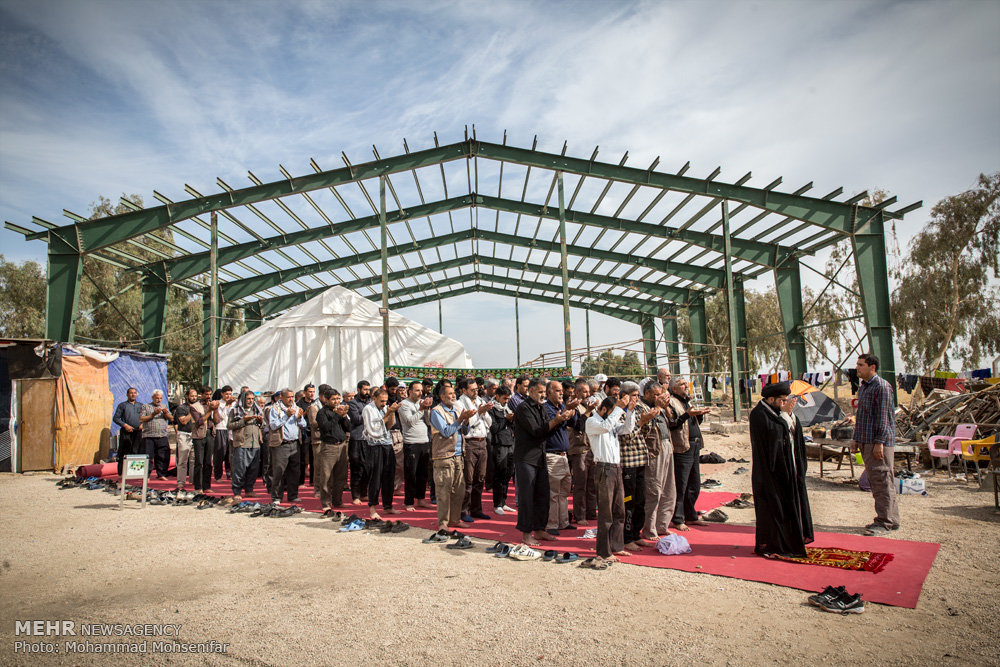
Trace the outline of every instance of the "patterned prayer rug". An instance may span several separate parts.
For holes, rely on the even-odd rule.
[[[774,555],[773,558],[793,562],[811,565],[818,565],[853,570],[861,570],[873,573],[881,572],[890,561],[894,558],[893,554],[867,551],[859,551],[837,548],[822,548],[806,547],[807,556],[803,558]]]

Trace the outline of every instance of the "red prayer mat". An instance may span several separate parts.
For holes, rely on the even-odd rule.
[[[816,565],[877,573],[881,572],[894,558],[893,554],[889,553],[866,551],[859,551],[840,548],[824,548],[806,547],[807,554],[806,558],[775,555],[769,557],[786,561],[810,565]]]

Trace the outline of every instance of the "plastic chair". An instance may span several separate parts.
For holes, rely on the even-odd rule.
[[[972,462],[977,475],[977,480],[981,486],[982,482],[979,465],[980,461],[990,462],[989,446],[996,444],[996,435],[987,438],[976,440],[965,440],[961,442],[960,452],[963,464],[963,469],[966,473],[966,478],[968,479],[966,463]]]
[[[936,467],[934,464],[934,458],[948,458],[948,473],[951,478],[950,459],[951,455],[961,456],[961,441],[973,438],[977,429],[977,424],[960,424],[955,427],[955,433],[953,436],[937,435],[930,436],[928,440],[927,445],[931,458],[933,473],[936,477]],[[937,442],[943,442],[948,444],[943,448],[934,447]]]

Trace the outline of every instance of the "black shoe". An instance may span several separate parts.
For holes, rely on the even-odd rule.
[[[578,529],[575,525],[571,524],[567,524],[567,525],[560,528],[558,529],[561,531],[574,531]]]
[[[553,536],[560,536],[560,530],[556,529],[549,529],[545,531],[547,532],[547,533]]]
[[[478,512],[472,513],[471,512],[471,516],[475,518],[487,520],[491,518],[490,515],[487,514],[481,511]]]
[[[815,606],[820,607],[822,606],[821,602],[828,602],[846,592],[846,588],[843,586],[834,587],[828,586],[821,592],[808,597],[809,602]]]
[[[865,611],[864,604],[860,593],[852,595],[848,594],[846,590],[838,596],[829,600],[823,599],[819,605],[823,610],[844,615],[849,614],[859,614]]]

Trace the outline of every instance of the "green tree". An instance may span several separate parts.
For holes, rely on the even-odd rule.
[[[7,260],[0,253],[0,336],[15,338],[44,338],[45,322],[46,282],[43,267],[33,260],[27,260],[19,264]]]
[[[85,257],[80,292],[77,337],[81,343],[139,349],[145,349],[141,331],[142,307],[140,273],[123,269],[90,257]],[[45,325],[46,278],[44,268],[32,260],[17,265],[0,256],[0,335],[11,337],[43,337]],[[171,355],[168,365],[168,377],[190,386],[201,381],[202,302],[200,297],[176,287],[169,289],[164,350]],[[143,243],[153,250],[127,242],[112,246],[111,251],[127,252],[143,261],[151,261],[176,254],[171,248],[172,234],[168,229],[144,235]],[[224,319],[220,331],[220,343],[228,342],[246,331],[241,309],[227,305],[223,312]],[[130,211],[133,207],[121,202],[114,204],[102,195],[90,207],[90,220]],[[136,206],[142,207],[142,199],[137,195],[121,196]]]
[[[595,357],[588,357],[581,363],[581,376],[591,376],[601,373],[609,376],[626,377],[641,377],[645,375],[644,368],[637,352],[628,350],[621,355],[617,355],[611,350],[604,350]]]
[[[897,286],[891,296],[891,311],[902,358],[907,365],[931,372],[955,362],[967,368],[978,366],[981,358],[1000,352],[1000,292],[990,279],[1000,277],[1000,172],[989,175],[980,175],[976,187],[938,202],[931,211],[931,221],[910,241],[908,257],[893,270]]]

